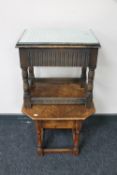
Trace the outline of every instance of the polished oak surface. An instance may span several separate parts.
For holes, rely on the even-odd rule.
[[[23,114],[24,113],[32,119],[35,120],[84,120],[90,116],[94,113],[95,113],[95,109],[93,105],[92,106],[91,108],[86,108],[85,105],[33,105],[32,108],[27,108],[23,107],[22,110]]]
[[[36,97],[84,97],[86,92],[85,88],[81,88],[81,87],[80,83],[66,83],[62,82],[64,83],[60,83],[54,82],[56,83],[42,82],[35,82],[33,86],[29,88],[31,89],[30,90],[31,96]]]

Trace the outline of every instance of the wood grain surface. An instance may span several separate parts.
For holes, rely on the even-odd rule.
[[[22,110],[22,112],[31,118],[31,119],[36,120],[84,120],[90,116],[94,113],[95,113],[95,109],[93,105],[91,108],[86,108],[86,106],[84,105],[33,105],[32,108],[27,108],[23,107]]]

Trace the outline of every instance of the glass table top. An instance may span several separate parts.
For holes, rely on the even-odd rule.
[[[52,44],[66,44],[87,45],[94,45],[98,46],[100,45],[99,42],[92,31],[92,30],[83,31],[79,30],[67,30],[59,29],[55,30],[49,29],[28,29],[24,31],[21,37],[17,43],[17,46],[26,45],[36,44],[41,45],[41,44],[45,45]]]

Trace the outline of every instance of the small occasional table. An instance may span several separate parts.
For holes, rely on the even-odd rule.
[[[92,115],[95,111],[93,100],[93,85],[95,69],[97,64],[97,59],[98,49],[100,45],[98,41],[94,35],[92,31],[66,30],[58,29],[60,30],[49,30],[31,29],[29,30],[25,30],[23,34],[19,40],[16,45],[19,49],[20,59],[20,64],[22,71],[23,84],[24,94],[22,112],[28,116],[35,121],[36,125],[37,133],[37,149],[39,154],[43,155],[43,154],[52,152],[53,153],[71,152],[75,155],[78,155],[79,151],[79,136],[82,123],[85,119]],[[73,134],[73,148],[49,149],[43,147],[43,132],[45,128],[52,129],[71,129]],[[46,66],[47,67],[81,67],[81,76],[78,78],[61,78],[63,77],[55,78],[40,78],[35,77],[34,68],[35,66],[40,67]]]

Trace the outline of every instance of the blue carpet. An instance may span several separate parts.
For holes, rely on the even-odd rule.
[[[0,175],[117,175],[117,119],[112,121],[104,119],[104,117],[100,117],[96,116],[97,117],[92,117],[85,121],[83,127],[81,131],[80,142],[80,156],[76,157],[70,154],[49,154],[42,157],[38,156],[36,149],[36,133],[34,123],[30,120],[0,120]],[[72,145],[71,132],[68,130],[64,132],[63,130],[57,131],[56,129],[54,132],[46,130],[46,134],[45,136],[44,143],[46,147],[55,147],[53,146],[59,147],[63,146]]]

